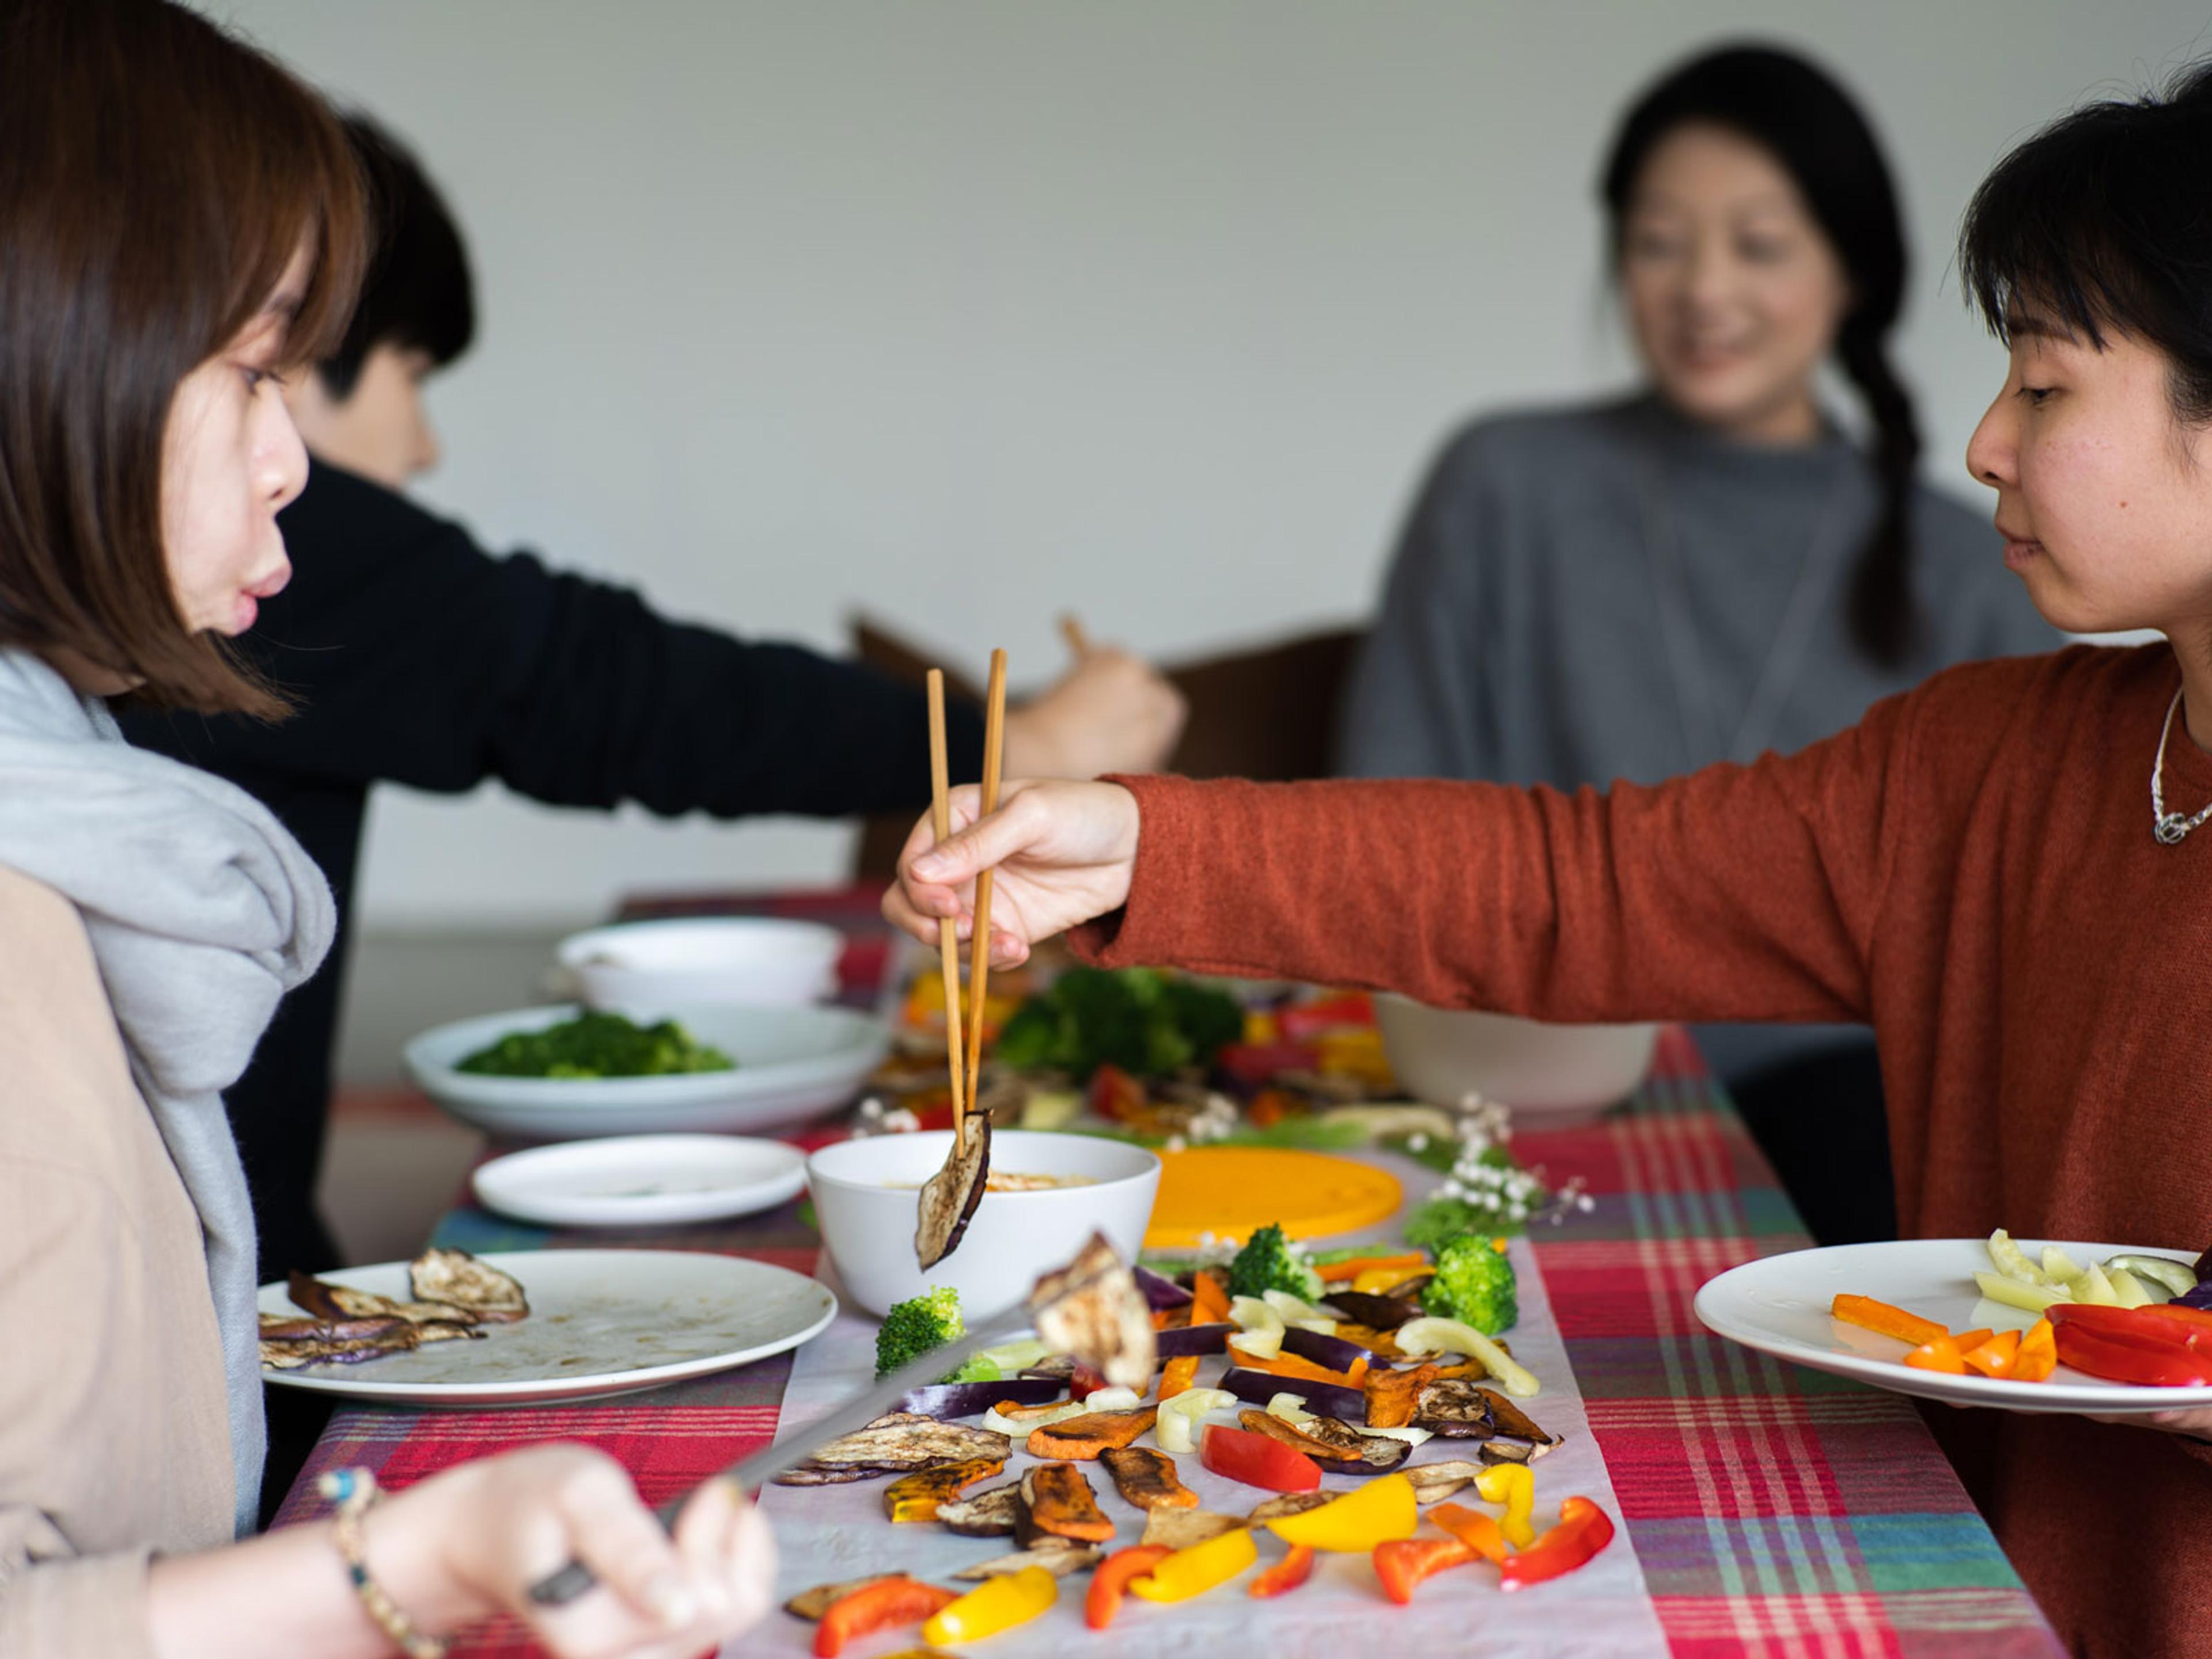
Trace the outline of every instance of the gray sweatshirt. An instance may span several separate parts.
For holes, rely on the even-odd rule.
[[[1845,605],[1850,570],[1879,507],[1879,483],[1863,456],[1833,428],[1809,447],[1757,447],[1718,436],[1648,397],[1621,403],[1499,416],[1471,423],[1449,441],[1425,481],[1390,568],[1382,611],[1356,668],[1339,733],[1338,769],[1347,775],[1459,777],[1561,787],[1655,781],[1717,762],[1800,749],[1856,721],[1872,703],[1960,660],[2051,650],[2061,641],[2002,563],[2002,544],[1987,517],[1922,485],[1913,500],[1914,575],[1923,627],[1918,649],[1894,668],[1871,662],[1850,640]],[[1837,1028],[1710,1027],[1698,1035],[1715,1067],[1731,1076],[1838,1039]]]

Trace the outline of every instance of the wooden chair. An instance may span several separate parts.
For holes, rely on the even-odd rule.
[[[1166,677],[1185,696],[1188,712],[1185,730],[1166,769],[1192,777],[1242,776],[1266,781],[1328,776],[1337,703],[1363,635],[1358,629],[1328,629],[1164,669]],[[931,665],[923,654],[878,622],[858,614],[850,620],[856,657],[865,663],[919,685]],[[915,815],[906,813],[866,817],[853,871],[857,880],[889,879]],[[980,703],[979,689],[947,672],[947,695]]]

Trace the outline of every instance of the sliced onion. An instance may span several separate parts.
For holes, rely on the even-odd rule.
[[[1110,1386],[1106,1388],[1094,1390],[1086,1395],[1082,1403],[1085,1413],[1125,1411],[1136,1409],[1141,1402],[1141,1397],[1134,1389],[1125,1387]]]
[[[1364,1392],[1340,1385],[1295,1379],[1297,1392],[1311,1412],[1353,1423],[1364,1423],[1367,1408]],[[1220,1381],[1220,1388],[1250,1403],[1265,1407],[1284,1391],[1286,1379],[1276,1374],[1248,1368],[1234,1367]]]
[[[1058,1409],[1019,1421],[1003,1417],[994,1408],[986,1413],[981,1425],[988,1431],[1009,1435],[1018,1445],[1024,1442],[1033,1430],[1042,1425],[1085,1413],[1088,1408],[1079,1402],[1069,1401]]]
[[[1226,1409],[1237,1404],[1237,1396],[1223,1389],[1193,1388],[1162,1403],[1155,1421],[1155,1437],[1161,1449],[1171,1453],[1188,1453],[1196,1450],[1194,1428],[1200,1419],[1212,1412]]]
[[[1337,1322],[1323,1310],[1287,1292],[1272,1289],[1263,1291],[1262,1299],[1279,1315],[1288,1328],[1304,1329],[1324,1334],[1334,1334]]]
[[[1279,1357],[1285,1331],[1279,1328],[1272,1331],[1246,1331],[1238,1333],[1229,1340],[1227,1346],[1232,1358],[1240,1354],[1255,1358],[1267,1359]]]
[[[1275,1395],[1266,1405],[1267,1414],[1299,1427],[1315,1419],[1315,1414],[1305,1408],[1305,1396],[1285,1391]]]
[[[1362,1426],[1362,1433],[1373,1437],[1385,1437],[1403,1440],[1412,1446],[1417,1447],[1435,1437],[1432,1431],[1408,1425],[1404,1426],[1389,1427]]]

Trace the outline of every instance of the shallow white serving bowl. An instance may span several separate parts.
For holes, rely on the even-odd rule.
[[[574,975],[582,1000],[592,1007],[657,1018],[671,1007],[717,1003],[762,1007],[803,1005],[823,1001],[835,994],[844,938],[836,928],[785,917],[678,918],[611,926],[572,935],[556,948],[559,963]]]
[[[1376,1018],[1389,1064],[1401,1085],[1416,1097],[1449,1109],[1473,1092],[1508,1106],[1522,1121],[1558,1124],[1594,1115],[1632,1093],[1648,1072],[1659,1029],[1656,1024],[1557,1025],[1481,1012],[1436,1009],[1391,994],[1375,997]]]
[[[921,1184],[942,1166],[952,1139],[950,1130],[874,1136],[822,1147],[808,1158],[808,1178],[823,1237],[849,1300],[878,1315],[934,1285],[949,1285],[958,1291],[964,1316],[971,1326],[1021,1304],[1041,1273],[1067,1263],[1094,1231],[1102,1232],[1127,1260],[1134,1261],[1151,1214],[1160,1176],[1159,1158],[1144,1148],[1097,1137],[1017,1131],[993,1134],[991,1166],[1011,1174],[1088,1176],[1091,1184],[1019,1193],[986,1193],[957,1249],[929,1271],[918,1267],[915,1248]]]
[[[489,1160],[472,1171],[471,1184],[478,1200],[489,1209],[540,1224],[582,1227],[644,1227],[720,1219],[752,1213],[787,1201],[805,1188],[804,1154],[782,1141],[755,1137],[708,1134],[665,1134],[598,1138],[537,1147]]]
[[[539,1030],[576,1015],[574,1006],[559,1005],[469,1019],[433,1029],[410,1041],[404,1053],[408,1070],[420,1087],[454,1116],[492,1133],[554,1139],[696,1131],[753,1133],[799,1126],[850,1099],[888,1049],[889,1033],[880,1020],[841,1007],[674,1007],[664,1011],[698,1040],[729,1053],[738,1064],[728,1071],[628,1079],[540,1079],[477,1075],[454,1070],[457,1062],[510,1031]]]

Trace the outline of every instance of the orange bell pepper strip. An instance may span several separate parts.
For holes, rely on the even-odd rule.
[[[1832,1317],[1908,1343],[1915,1346],[1929,1344],[1949,1334],[1946,1327],[1902,1309],[1865,1296],[1839,1293],[1832,1300]]]
[[[1968,1368],[1957,1344],[1948,1334],[1916,1347],[1904,1357],[1904,1363],[1906,1366],[1948,1374],[1965,1374]]]
[[[1360,1392],[1369,1367],[1365,1359],[1357,1359],[1347,1371],[1334,1371],[1293,1354],[1285,1353],[1271,1358],[1255,1356],[1231,1344],[1230,1352],[1236,1365],[1295,1379],[1330,1384]]]
[[[1963,1352],[1962,1358],[1969,1369],[1984,1376],[2001,1379],[2009,1377],[2021,1346],[2021,1334],[2016,1331],[1999,1332],[1983,1343]]]
[[[2039,1320],[2021,1337],[2010,1372],[2011,1381],[2038,1382],[2047,1380],[2057,1364],[2055,1330],[2048,1318]]]
[[[1139,1546],[1119,1550],[1106,1557],[1095,1570],[1085,1601],[1085,1624],[1093,1630],[1106,1630],[1113,1624],[1129,1583],[1136,1577],[1148,1575],[1155,1565],[1173,1552],[1164,1546]]]
[[[1430,1264],[1425,1253],[1415,1252],[1403,1255],[1360,1257],[1320,1266],[1316,1270],[1324,1284],[1352,1281],[1366,1272],[1393,1271],[1405,1278],[1425,1271]]]
[[[1304,1584],[1311,1575],[1315,1559],[1315,1548],[1310,1545],[1293,1546],[1284,1559],[1259,1575],[1249,1586],[1249,1595],[1255,1597],[1270,1598],[1282,1595]]]
[[[1157,1400],[1163,1403],[1194,1387],[1198,1364],[1198,1355],[1185,1355],[1169,1359],[1163,1367],[1158,1381]]]
[[[1494,1562],[1502,1564],[1510,1550],[1499,1523],[1494,1518],[1450,1502],[1431,1506],[1425,1516],[1477,1553]]]
[[[921,1623],[960,1597],[958,1594],[902,1576],[876,1581],[830,1604],[817,1626],[812,1650],[817,1659],[836,1659],[847,1642],[892,1626]]]
[[[1416,1586],[1435,1573],[1478,1559],[1476,1552],[1454,1536],[1395,1540],[1377,1545],[1370,1559],[1388,1599],[1400,1605],[1409,1604]]]
[[[1190,1322],[1194,1325],[1231,1322],[1230,1303],[1224,1286],[1216,1275],[1207,1271],[1199,1271],[1193,1275],[1194,1300],[1190,1305]]]

